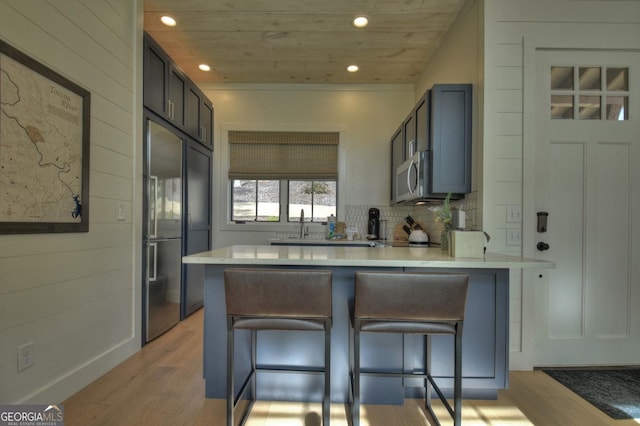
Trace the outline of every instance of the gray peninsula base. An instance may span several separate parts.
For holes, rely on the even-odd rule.
[[[356,270],[403,271],[440,271],[463,272],[470,274],[470,282],[463,334],[463,398],[496,399],[497,390],[508,387],[508,343],[509,269],[469,268],[417,268],[399,267],[383,268],[339,266],[297,266],[218,264],[206,264],[204,344],[204,376],[206,380],[206,398],[226,398],[226,320],[223,275],[224,269],[238,267],[267,268],[326,269],[333,270],[333,324],[331,340],[331,401],[347,403],[349,388],[350,319],[349,310],[354,298],[354,275]],[[385,368],[391,371],[420,372],[424,369],[423,357],[427,341],[423,336],[370,333],[362,336],[362,368],[372,367]],[[323,333],[263,331],[258,334],[258,363],[275,367],[289,365],[321,366],[323,362]],[[318,401],[322,399],[323,384],[321,375],[292,373],[261,373],[257,379],[256,393],[259,400]],[[364,376],[362,382],[361,399],[363,403],[401,404],[404,397],[423,397],[422,379],[377,378]],[[453,344],[451,336],[434,336],[429,343],[432,373],[443,390],[453,389]],[[249,370],[249,333],[239,332],[236,339],[235,356],[237,389]]]

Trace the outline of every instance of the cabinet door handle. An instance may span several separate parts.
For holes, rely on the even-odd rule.
[[[167,116],[169,120],[173,120],[174,118],[174,104],[169,98],[167,101]]]
[[[200,141],[204,142],[205,140],[206,132],[206,128],[203,126],[201,126],[200,129]]]

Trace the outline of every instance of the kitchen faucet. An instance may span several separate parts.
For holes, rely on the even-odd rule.
[[[308,234],[308,230],[306,233],[304,230],[304,209],[301,209],[300,218],[300,225],[301,223],[300,232],[300,239],[304,239]]]

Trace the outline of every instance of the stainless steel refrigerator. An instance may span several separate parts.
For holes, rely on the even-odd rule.
[[[182,191],[183,187],[182,176],[182,164],[183,140],[169,129],[151,120],[147,120],[145,155],[145,188],[146,200],[144,209],[146,218],[143,253],[145,273],[143,299],[145,311],[144,341],[147,342],[159,336],[180,321],[180,315],[182,280]]]

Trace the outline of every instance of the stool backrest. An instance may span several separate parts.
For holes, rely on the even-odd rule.
[[[388,319],[412,321],[464,321],[464,316],[469,278],[467,274],[449,273],[372,272],[356,272],[354,317],[358,318],[377,319]]]
[[[294,317],[325,318],[331,317],[332,283],[332,272],[328,270],[259,269],[225,269],[224,274],[224,280],[227,315],[250,316]]]

